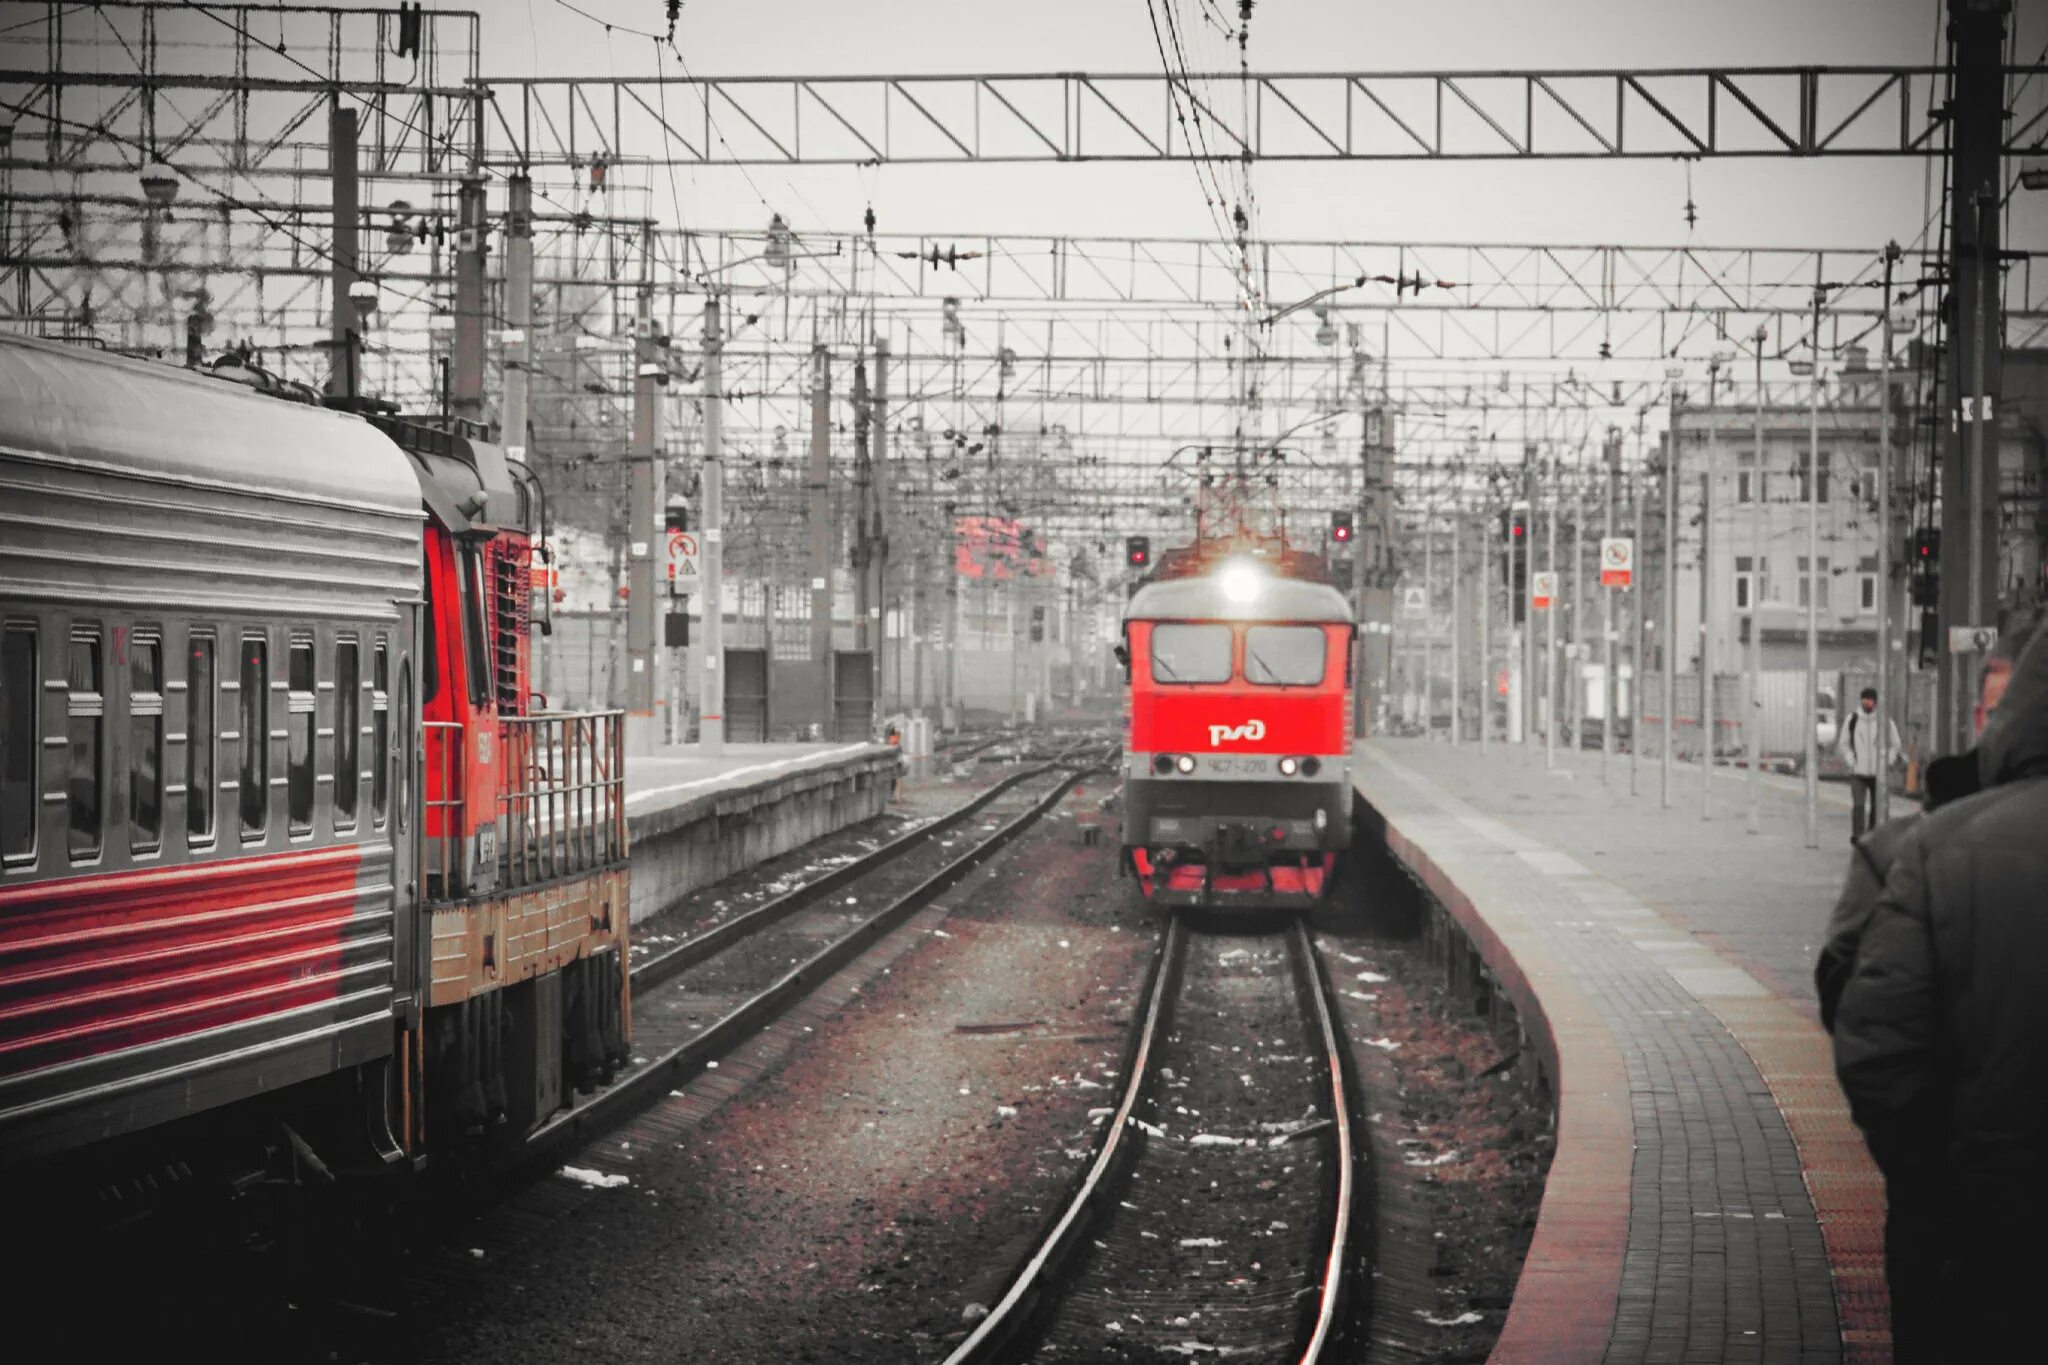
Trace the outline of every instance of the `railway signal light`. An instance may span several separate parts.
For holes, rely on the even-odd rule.
[[[1043,642],[1045,636],[1045,608],[1041,605],[1034,605],[1031,609],[1029,637],[1033,643]]]
[[[1525,505],[1501,511],[1499,519],[1505,551],[1503,573],[1513,621],[1518,624],[1526,620],[1528,560],[1528,511]]]
[[[1148,538],[1143,536],[1131,536],[1126,538],[1126,562],[1129,567],[1136,569],[1143,569],[1149,567],[1151,562],[1151,550]]]
[[[1910,598],[1915,605],[1929,607],[1936,605],[1939,597],[1939,579],[1940,530],[1932,527],[1921,527],[1914,531],[1907,544],[1906,556],[1910,578]]]
[[[1348,544],[1354,539],[1354,524],[1353,513],[1349,511],[1333,511],[1330,518],[1330,537],[1333,542],[1339,544]]]

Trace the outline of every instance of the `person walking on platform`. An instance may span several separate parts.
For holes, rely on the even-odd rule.
[[[2037,1298],[2048,1268],[2048,1051],[2048,887],[2048,632],[2033,634],[1976,749],[1983,788],[1913,822],[1896,849],[1833,1018],[1837,1076],[1888,1187],[1887,1278],[1891,1289],[1895,1359],[1902,1364],[2032,1359],[2040,1341]]]
[[[1852,797],[1852,841],[1865,833],[1874,821],[1876,783],[1887,775],[1880,769],[1880,726],[1885,727],[1887,767],[1903,763],[1903,750],[1896,725],[1876,715],[1877,690],[1867,686],[1861,693],[1859,707],[1842,727],[1838,748],[1849,769]]]

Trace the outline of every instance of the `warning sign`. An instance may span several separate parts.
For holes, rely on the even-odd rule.
[[[678,595],[693,594],[701,592],[700,559],[698,539],[693,533],[672,530],[667,536],[668,577],[671,593]]]
[[[1556,595],[1556,582],[1557,576],[1555,572],[1539,572],[1530,575],[1531,605],[1538,610],[1545,610],[1550,608]]]
[[[1426,588],[1417,586],[1409,586],[1402,589],[1402,612],[1405,617],[1412,619],[1425,619],[1428,615],[1428,601]]]
[[[1600,569],[1602,586],[1613,587],[1629,587],[1632,579],[1633,540],[1626,537],[1611,537],[1600,540]]]

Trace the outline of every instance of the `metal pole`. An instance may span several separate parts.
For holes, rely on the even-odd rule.
[[[1968,532],[1968,625],[1977,630],[1993,623],[1986,592],[1987,543],[1997,535],[1997,524],[1993,514],[1997,465],[1986,461],[1986,434],[1994,420],[1987,392],[1987,351],[2000,341],[1987,327],[1998,284],[1996,251],[1998,195],[1980,188],[1977,198],[1978,215],[1975,289],[1971,321],[1972,345],[1968,395],[1964,396],[1963,414],[1967,423],[1968,458],[1966,462]],[[1968,663],[1959,661],[1956,670],[1956,750],[1962,750],[1972,732],[1972,703]]]
[[[484,340],[487,306],[485,295],[485,267],[487,243],[485,189],[481,179],[465,178],[459,188],[451,407],[453,415],[481,422],[484,409]]]
[[[722,337],[719,298],[714,294],[706,298],[703,343],[703,450],[701,468],[703,508],[700,576],[703,584],[703,676],[699,750],[706,757],[722,756],[725,738],[724,702],[722,533],[723,529],[722,428]]]
[[[1701,819],[1712,819],[1712,783],[1714,779],[1714,714],[1713,585],[1717,576],[1712,558],[1717,548],[1713,532],[1718,416],[1716,409],[1720,358],[1710,361],[1706,428],[1705,467],[1702,473],[1703,496],[1699,569],[1701,579],[1700,663],[1702,780],[1701,795]]]
[[[359,193],[357,143],[358,131],[357,110],[342,105],[338,94],[330,102],[330,158],[332,186],[331,251],[332,334],[330,356],[331,369],[326,391],[330,396],[353,398],[357,393],[357,313],[350,289],[359,280],[358,261]]]
[[[1874,796],[1874,821],[1881,825],[1889,820],[1889,740],[1895,703],[1892,681],[1891,644],[1891,547],[1893,534],[1891,488],[1893,473],[1891,441],[1892,413],[1890,377],[1892,340],[1891,323],[1893,265],[1903,254],[1895,240],[1884,247],[1880,361],[1879,366],[1879,415],[1877,594],[1878,621],[1877,626],[1878,677],[1877,778]]]
[[[525,174],[515,174],[508,180],[505,299],[507,329],[501,351],[502,375],[501,383],[500,438],[507,459],[517,466],[528,463],[529,376],[533,351],[531,336],[533,300],[531,182]],[[530,634],[531,667],[545,697],[549,636],[538,628]],[[532,615],[539,620],[547,590],[544,586],[535,590]]]
[[[1549,508],[1546,520],[1545,572],[1550,575],[1551,589],[1545,624],[1545,661],[1543,673],[1544,701],[1544,752],[1546,769],[1554,769],[1556,732],[1560,709],[1558,695],[1557,622],[1560,611],[1560,579],[1556,568],[1557,524],[1561,506],[1557,454],[1553,446],[1547,464],[1545,481],[1549,497]]]
[[[1421,712],[1425,739],[1433,741],[1435,737],[1433,722],[1433,677],[1435,661],[1434,630],[1436,619],[1436,605],[1433,548],[1433,509],[1425,505],[1423,513],[1424,582],[1426,611],[1420,632],[1422,649],[1420,670],[1421,692]]]
[[[1494,695],[1491,645],[1490,610],[1491,540],[1482,520],[1479,537],[1478,618],[1478,647],[1480,702],[1478,710],[1478,745],[1483,754],[1488,747],[1492,701]]]
[[[1746,781],[1749,796],[1746,830],[1752,835],[1760,831],[1761,786],[1758,778],[1761,753],[1761,710],[1760,681],[1762,616],[1760,610],[1765,577],[1763,556],[1768,544],[1764,513],[1765,466],[1763,425],[1765,396],[1762,367],[1767,334],[1761,326],[1755,338],[1756,386],[1753,413],[1753,496],[1758,512],[1752,523],[1757,529],[1749,592],[1750,640],[1748,658],[1748,770]]]
[[[1454,505],[1450,526],[1450,635],[1449,642],[1450,720],[1449,739],[1453,747],[1459,746],[1461,738],[1460,716],[1462,696],[1461,643],[1460,543],[1458,514]]]
[[[1662,584],[1664,631],[1661,641],[1663,684],[1663,711],[1660,802],[1668,810],[1672,805],[1671,785],[1676,723],[1675,692],[1677,601],[1676,533],[1680,427],[1679,422],[1680,400],[1677,375],[1667,372],[1670,379],[1668,432],[1666,442],[1667,456],[1664,467],[1664,546]]]
[[[1584,679],[1586,598],[1584,592],[1584,532],[1588,518],[1587,499],[1590,485],[1584,476],[1584,444],[1582,440],[1574,459],[1574,525],[1572,529],[1573,564],[1571,605],[1572,619],[1565,675],[1573,724],[1572,743],[1575,751],[1583,749],[1583,733],[1585,692]]]
[[[1646,667],[1648,574],[1646,524],[1648,459],[1645,432],[1646,412],[1639,410],[1637,428],[1639,465],[1632,475],[1632,531],[1641,561],[1637,566],[1631,589],[1632,612],[1635,637],[1630,694],[1631,707],[1630,789],[1632,796],[1639,792],[1639,761],[1642,737],[1643,699],[1646,683]]]
[[[809,462],[806,487],[808,529],[811,566],[810,606],[811,659],[816,675],[819,734],[829,733],[832,720],[833,613],[832,588],[833,565],[830,490],[830,441],[831,368],[829,353],[823,344],[814,344]]]
[[[1601,776],[1604,785],[1611,781],[1610,765],[1614,750],[1614,738],[1618,720],[1618,690],[1616,650],[1618,589],[1602,586],[1603,681],[1603,710]],[[1603,538],[1612,539],[1615,532],[1615,506],[1621,444],[1619,432],[1611,428],[1604,455],[1602,476],[1604,509]],[[1636,569],[1631,555],[1632,576]]]
[[[872,447],[870,525],[867,548],[874,584],[869,601],[873,618],[875,715],[870,715],[873,722],[884,702],[884,672],[882,666],[886,645],[888,610],[887,592],[889,557],[887,502],[889,484],[888,465],[888,393],[889,345],[886,336],[874,336],[874,386],[872,392],[871,442]],[[899,707],[902,687],[899,646],[894,682]],[[899,615],[899,633],[903,625]]]
[[[1815,288],[1812,333],[1814,356],[1809,408],[1809,441],[1806,477],[1807,526],[1806,587],[1806,676],[1802,710],[1804,742],[1805,847],[1818,848],[1818,739],[1813,713],[1818,694],[1818,602],[1820,593],[1818,492],[1819,476],[1819,399],[1823,378],[1819,350],[1822,289]]]
[[[660,607],[657,548],[663,544],[662,511],[664,504],[659,448],[659,406],[656,377],[661,367],[654,337],[652,272],[653,255],[650,231],[642,241],[642,276],[636,304],[632,424],[629,458],[627,654],[628,661],[626,735],[628,753],[650,755],[659,744],[657,626]],[[458,316],[458,360],[460,356],[461,320]]]

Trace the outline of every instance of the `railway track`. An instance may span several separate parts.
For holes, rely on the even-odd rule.
[[[1169,922],[1134,1028],[1117,1104],[1103,1115],[1100,1141],[1089,1167],[1002,1298],[949,1357],[945,1365],[1215,1359],[1308,1364],[1333,1359],[1344,1319],[1347,1274],[1362,1252],[1353,1235],[1354,1159],[1351,1086],[1326,972],[1304,924],[1296,920],[1283,935],[1252,938],[1196,934],[1180,916]]]
[[[1004,778],[963,806],[802,885],[641,962],[631,970],[634,1060],[609,1086],[581,1098],[530,1135],[510,1158],[514,1167],[545,1162],[616,1125],[673,1087],[709,1067],[781,1015],[847,963],[994,855],[1046,813],[1101,759],[1094,749],[1075,745],[1048,761]]]

